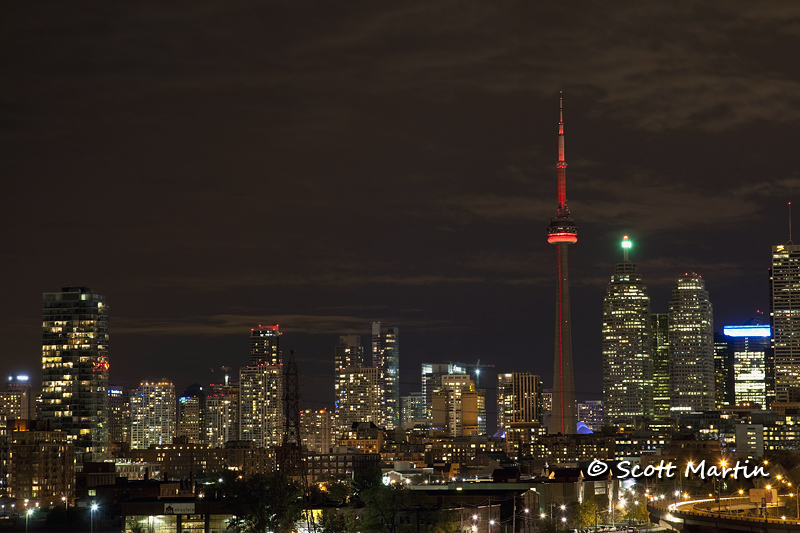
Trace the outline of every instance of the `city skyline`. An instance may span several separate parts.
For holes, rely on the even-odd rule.
[[[570,127],[570,207],[580,214],[581,240],[570,249],[577,399],[600,399],[602,298],[621,235],[629,234],[654,313],[665,313],[675,276],[690,270],[706,279],[717,331],[768,309],[770,248],[789,240],[787,203],[800,189],[798,135],[800,81],[787,54],[796,47],[800,7],[788,3],[764,12],[747,3],[604,9],[595,5],[478,7],[463,11],[454,4],[323,8],[313,16],[292,7],[243,3],[235,7],[86,7],[82,12],[53,3],[45,16],[26,5],[2,18],[3,33],[10,43],[6,77],[15,81],[0,88],[6,119],[0,124],[8,186],[0,216],[8,229],[2,253],[9,297],[18,305],[2,310],[0,329],[7,340],[0,371],[27,374],[38,384],[41,366],[41,293],[85,285],[104,295],[110,308],[110,383],[134,388],[142,379],[170,378],[179,392],[190,383],[220,382],[220,366],[245,367],[249,355],[247,332],[259,324],[282,324],[282,347],[296,350],[303,396],[313,409],[333,404],[332,363],[336,338],[348,334],[367,336],[374,320],[403,329],[400,394],[416,391],[421,362],[495,363],[497,372],[531,372],[547,382],[552,374],[553,250],[541,239],[553,210],[554,97],[563,89]]]

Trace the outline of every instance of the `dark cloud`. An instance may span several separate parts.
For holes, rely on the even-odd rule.
[[[604,286],[618,258],[618,236],[628,232],[636,244],[633,253],[652,292],[654,310],[664,311],[675,275],[691,269],[706,277],[720,323],[743,319],[764,304],[770,244],[787,240],[787,203],[799,190],[800,75],[794,66],[800,26],[800,7],[792,2],[639,2],[630,4],[505,2],[326,3],[241,0],[185,4],[13,3],[0,7],[0,142],[3,164],[0,222],[4,230],[0,253],[9,302],[2,318],[7,365],[39,366],[40,293],[70,284],[91,285],[106,295],[112,310],[113,371],[130,377],[153,367],[179,381],[207,379],[186,369],[186,359],[203,368],[246,363],[248,330],[267,316],[285,326],[286,339],[322,375],[339,332],[368,332],[372,319],[403,327],[403,381],[410,389],[422,360],[496,360],[498,370],[531,370],[549,378],[552,327],[554,258],[544,234],[555,209],[557,93],[564,89],[569,200],[581,236],[570,252],[577,356],[587,373],[578,379],[587,395],[598,395],[600,311]]]

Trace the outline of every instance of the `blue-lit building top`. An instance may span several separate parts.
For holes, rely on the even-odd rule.
[[[726,336],[731,337],[771,337],[771,327],[768,325],[740,325],[736,326],[724,326],[723,331]]]

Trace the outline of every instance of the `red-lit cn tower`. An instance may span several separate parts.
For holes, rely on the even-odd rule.
[[[557,213],[548,227],[548,242],[557,246],[558,265],[555,340],[554,372],[552,406],[550,422],[548,430],[549,434],[575,434],[577,430],[577,409],[575,396],[572,349],[568,263],[568,246],[577,242],[577,229],[570,215],[566,197],[566,168],[564,144],[563,98],[560,95],[560,107],[558,141],[558,160],[557,164],[558,182],[558,204]]]

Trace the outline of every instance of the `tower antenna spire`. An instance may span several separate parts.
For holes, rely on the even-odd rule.
[[[566,192],[566,175],[565,148],[564,132],[563,111],[563,92],[559,91],[559,118],[558,141],[558,160],[557,164],[558,174],[558,216],[569,216],[569,210],[567,205]]]
[[[788,219],[789,225],[789,240],[787,244],[793,244],[792,239],[792,216],[791,201],[789,201],[788,203],[789,217],[789,221]]]

